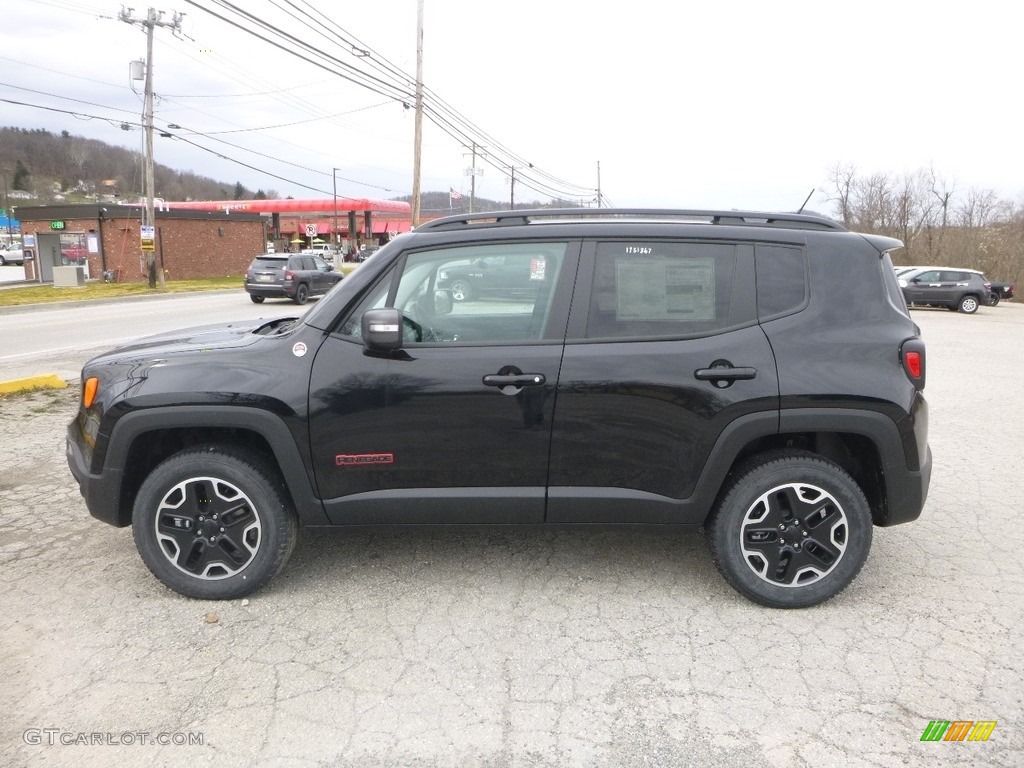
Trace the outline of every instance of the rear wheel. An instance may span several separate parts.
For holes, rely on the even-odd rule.
[[[301,305],[306,303],[309,297],[309,292],[308,287],[304,284],[299,284],[296,289],[293,299],[294,302]]]
[[[777,608],[799,608],[817,605],[839,594],[856,576],[867,558],[872,538],[872,521],[865,496],[852,477],[837,465],[809,452],[789,450],[772,452],[745,462],[733,474],[710,518],[708,533],[712,556],[721,573],[736,590],[756,603]]]
[[[6,265],[6,261],[4,257],[1,254],[0,257],[0,266],[4,266]]]
[[[253,294],[250,294],[250,298],[253,303],[259,304],[264,302],[265,297]]]
[[[134,539],[140,555],[153,574],[168,587],[185,596],[201,599],[231,599],[247,595],[265,585],[285,565],[297,537],[297,520],[276,470],[257,455],[225,446],[209,445],[181,451],[162,462],[146,477],[136,497],[132,518]]]
[[[977,297],[973,295],[966,295],[961,298],[959,305],[959,311],[970,314],[977,312],[980,303]]]

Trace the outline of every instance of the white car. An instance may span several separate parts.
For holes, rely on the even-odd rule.
[[[0,248],[0,266],[12,264],[23,265],[24,261],[24,251],[18,246]]]

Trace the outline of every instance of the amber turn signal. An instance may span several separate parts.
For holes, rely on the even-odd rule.
[[[99,381],[97,377],[91,377],[85,381],[83,392],[83,404],[86,409],[91,408],[95,400],[97,394]]]

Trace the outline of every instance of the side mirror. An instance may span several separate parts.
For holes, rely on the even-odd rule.
[[[399,350],[402,345],[402,334],[403,320],[401,311],[394,308],[379,308],[367,310],[361,318],[361,333],[363,341],[365,347],[371,350],[384,351]]]
[[[453,310],[454,304],[452,296],[450,292],[445,290],[436,290],[434,296],[434,306],[436,315],[443,315],[450,314]]]

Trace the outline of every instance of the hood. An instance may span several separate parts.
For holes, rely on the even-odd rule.
[[[123,361],[147,359],[181,352],[199,352],[246,347],[256,342],[260,337],[282,331],[286,327],[292,327],[297,318],[277,318],[272,320],[253,319],[221,324],[193,327],[144,337],[113,349],[93,359],[98,360],[118,359]]]

